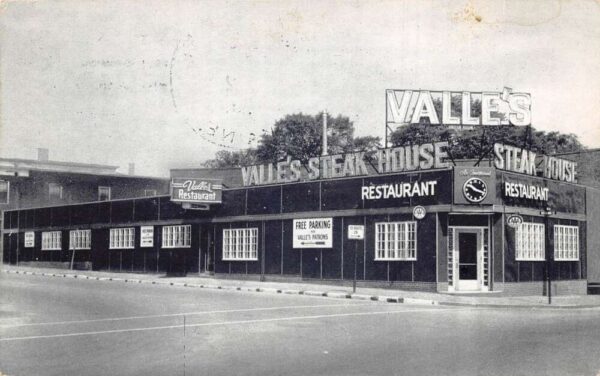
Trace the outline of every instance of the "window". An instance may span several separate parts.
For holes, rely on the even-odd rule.
[[[555,225],[554,228],[554,259],[558,261],[579,261],[579,230],[577,226]]]
[[[238,229],[223,229],[223,260],[258,260],[258,247],[257,249],[258,228],[242,228]]]
[[[157,195],[157,191],[153,189],[145,189],[144,192],[144,196],[155,196]]]
[[[416,222],[411,221],[409,222],[394,222],[376,223],[375,246],[375,260],[416,260]]]
[[[109,249],[130,249],[134,248],[134,228],[115,228],[110,230],[110,240]]]
[[[6,181],[0,180],[0,204],[9,204],[9,188],[10,186],[8,181]]]
[[[49,198],[52,199],[62,199],[63,197],[63,188],[61,185],[54,183],[49,183]]]
[[[107,201],[111,199],[111,187],[101,186],[99,186],[98,189],[98,201]]]
[[[191,247],[191,225],[177,225],[175,226],[164,226],[162,230],[162,248],[168,248]]]
[[[86,249],[91,249],[91,230],[70,230],[70,243],[69,250]]]
[[[545,260],[545,228],[544,224],[522,222],[517,228],[515,232],[516,244],[516,261],[541,261]]]
[[[51,232],[42,232],[42,243],[41,250],[61,250],[61,231],[53,231]]]

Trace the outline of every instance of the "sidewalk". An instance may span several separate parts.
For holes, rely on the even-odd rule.
[[[309,283],[265,282],[243,280],[221,279],[189,275],[185,277],[167,277],[163,274],[122,273],[98,271],[84,271],[30,267],[9,265],[2,265],[2,273],[41,275],[68,278],[75,278],[105,280],[129,283],[144,283],[201,288],[289,294],[298,294],[336,298],[369,300],[420,305],[452,305],[482,307],[583,308],[600,307],[600,295],[566,296],[553,296],[551,306],[547,302],[547,297],[541,296],[503,296],[499,293],[464,295],[444,293],[436,293],[359,287],[353,295],[351,287]]]

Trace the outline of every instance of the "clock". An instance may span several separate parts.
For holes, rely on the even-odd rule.
[[[474,203],[478,203],[484,200],[487,195],[487,186],[485,182],[478,178],[474,177],[469,179],[464,183],[463,188],[463,194],[467,200]]]

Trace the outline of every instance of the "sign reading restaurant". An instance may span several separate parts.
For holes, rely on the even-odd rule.
[[[203,204],[208,203],[222,203],[222,181],[215,179],[180,178],[173,178],[171,182],[171,201]]]

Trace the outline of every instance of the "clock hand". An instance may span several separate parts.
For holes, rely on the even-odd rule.
[[[479,189],[472,185],[472,183],[468,183],[470,184],[467,184],[467,188],[468,187],[477,192],[481,194],[482,194],[486,193],[484,191]]]

